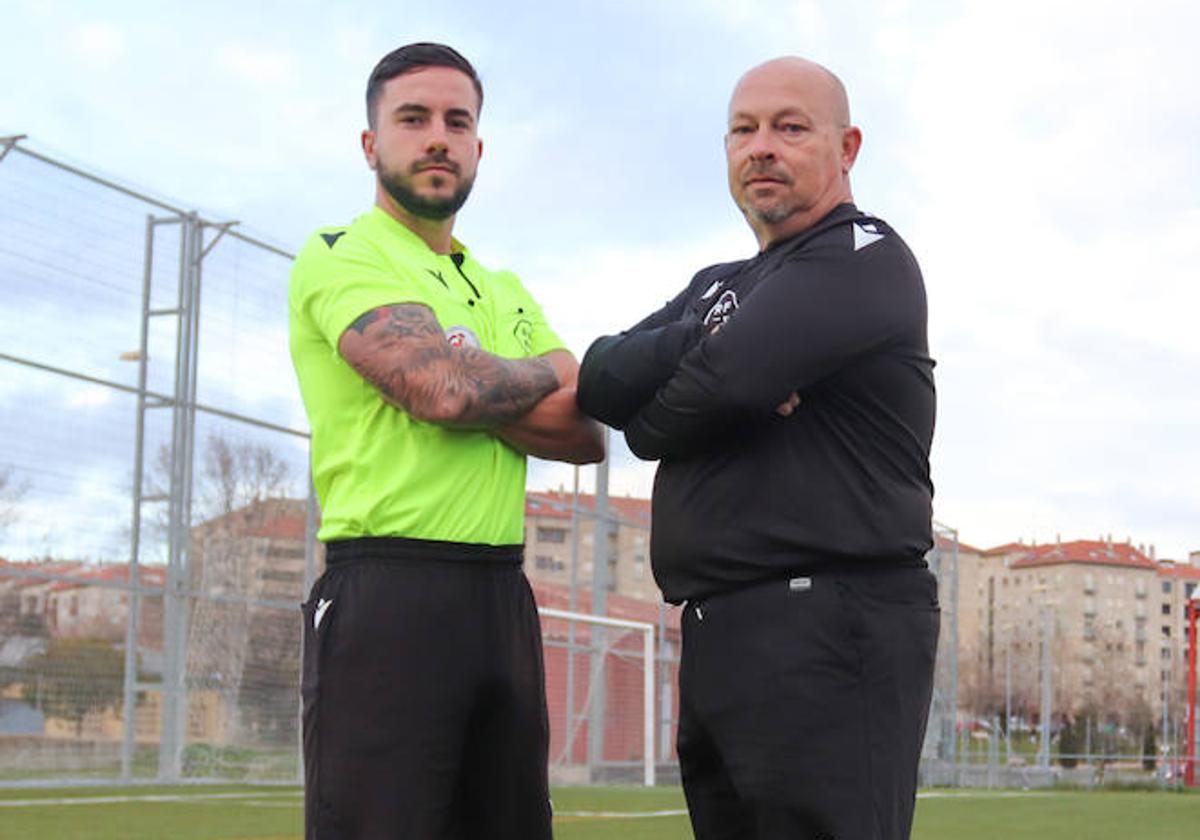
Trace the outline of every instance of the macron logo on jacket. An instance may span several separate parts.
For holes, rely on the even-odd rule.
[[[880,232],[878,227],[872,222],[857,222],[852,225],[854,234],[854,250],[858,251],[866,247],[883,238],[884,234]]]

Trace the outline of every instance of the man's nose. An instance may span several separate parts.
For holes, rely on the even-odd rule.
[[[439,151],[444,152],[448,150],[448,141],[446,127],[440,123],[435,121],[431,121],[426,140],[426,148],[428,152]]]
[[[762,130],[758,130],[752,135],[747,144],[746,148],[746,152],[749,158],[753,160],[769,160],[774,158],[775,154],[774,148],[769,136],[769,132]]]

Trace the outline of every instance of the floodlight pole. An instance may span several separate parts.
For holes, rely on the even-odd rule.
[[[1051,684],[1051,654],[1050,649],[1051,639],[1050,612],[1048,607],[1042,606],[1042,644],[1041,701],[1040,705],[1041,727],[1038,760],[1041,767],[1050,767],[1050,719],[1052,715]]]
[[[1012,698],[1011,692],[1012,674],[1011,666],[1012,650],[1012,627],[1010,623],[1006,627],[1006,634],[1007,640],[1005,662],[1005,724],[1004,728],[1005,736],[1005,753],[1006,763],[1011,762],[1012,754],[1011,734],[1012,716],[1011,702]]]
[[[1188,652],[1187,697],[1187,724],[1185,732],[1185,770],[1184,781],[1186,786],[1191,787],[1196,785],[1195,776],[1197,757],[1200,752],[1200,734],[1197,730],[1197,655],[1198,642],[1197,637],[1198,618],[1200,618],[1200,587],[1196,588],[1186,605],[1189,647]]]

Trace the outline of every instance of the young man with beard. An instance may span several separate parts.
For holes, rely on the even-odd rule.
[[[319,230],[306,244],[295,262],[289,290],[291,350],[312,431],[312,477],[321,505],[327,567],[304,607],[305,646],[302,678],[307,840],[550,838],[547,768],[548,737],[539,620],[521,565],[526,454],[581,463],[604,456],[597,426],[578,412],[573,393],[578,366],[514,274],[487,270],[451,235],[456,213],[471,190],[482,148],[477,132],[483,90],[472,66],[449,46],[412,43],[385,56],[370,75],[362,149],[377,181],[375,206],[348,226]]]
[[[653,497],[652,566],[667,601],[684,602],[678,752],[691,819],[698,840],[780,839],[897,840],[910,836],[919,756],[930,698],[939,619],[935,581],[923,558],[932,543],[929,459],[936,407],[923,282],[916,260],[893,229],[854,206],[849,176],[863,137],[850,120],[845,89],[829,70],[799,58],[783,58],[753,68],[740,79],[730,103],[726,147],[730,191],[758,240],[759,253],[751,259],[705,268],[675,300],[625,333],[596,340],[584,358],[577,397],[586,413],[624,430],[632,451],[645,459],[660,459]]]

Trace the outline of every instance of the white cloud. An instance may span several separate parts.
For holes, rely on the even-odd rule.
[[[71,33],[70,40],[75,53],[86,65],[94,69],[106,69],[114,65],[126,56],[126,35],[123,29],[113,24],[104,22],[92,22],[78,28]]]
[[[702,0],[700,5],[703,11],[733,32],[757,31],[764,49],[776,48],[785,52],[800,39],[819,41],[828,37],[830,29],[829,18],[817,0],[790,0],[783,2],[776,0],[740,0],[736,2],[721,0]]]
[[[261,45],[227,44],[217,49],[215,59],[218,67],[240,79],[253,85],[266,87],[281,86],[294,79],[298,60],[294,53]]]
[[[101,407],[108,405],[113,401],[113,393],[112,389],[97,385],[81,385],[68,388],[66,395],[66,407],[72,410],[83,410]]]

